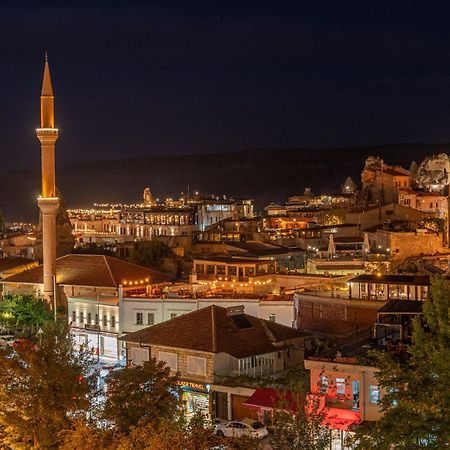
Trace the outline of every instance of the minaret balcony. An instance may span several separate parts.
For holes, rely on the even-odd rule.
[[[57,128],[38,128],[37,130],[36,128],[36,133],[39,134],[56,135],[58,135],[59,131]]]

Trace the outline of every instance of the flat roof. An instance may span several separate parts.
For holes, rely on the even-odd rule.
[[[382,275],[380,276],[372,274],[361,274],[349,280],[349,282],[354,283],[367,283],[396,284],[400,284],[419,285],[426,286],[430,285],[430,280],[428,275]]]
[[[378,310],[378,314],[403,313],[413,313],[417,314],[418,313],[422,313],[423,301],[411,300],[391,300]]]
[[[269,259],[256,259],[258,258],[253,259],[249,258],[217,257],[209,257],[211,258],[203,257],[194,258],[194,261],[211,262],[215,263],[236,264],[253,264],[271,262],[273,261]]]

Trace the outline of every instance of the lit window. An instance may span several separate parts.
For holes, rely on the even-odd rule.
[[[343,378],[336,378],[336,391],[337,395],[345,395],[345,379]]]
[[[321,376],[320,379],[320,393],[325,395],[328,394],[328,377],[326,376]]]
[[[370,385],[369,388],[369,403],[372,404],[378,404],[380,400],[380,396],[379,387],[377,386]]]

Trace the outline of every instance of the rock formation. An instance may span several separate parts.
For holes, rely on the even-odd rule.
[[[442,152],[441,154],[429,156],[423,160],[418,169],[416,177],[416,182],[418,186],[428,191],[434,191],[438,192],[442,191],[444,187],[450,184],[450,161],[448,155]]]
[[[56,214],[56,257],[58,258],[72,252],[75,244],[75,239],[73,235],[73,229],[66,208],[64,200],[60,192],[57,189],[57,194],[60,199],[60,205]],[[42,250],[42,215],[40,212],[37,236],[34,246],[34,252],[35,258],[41,262],[43,257]]]

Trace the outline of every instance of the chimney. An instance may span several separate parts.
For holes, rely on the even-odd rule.
[[[230,317],[234,316],[241,315],[245,314],[245,306],[243,305],[236,305],[238,306],[227,307],[227,316]]]

